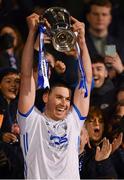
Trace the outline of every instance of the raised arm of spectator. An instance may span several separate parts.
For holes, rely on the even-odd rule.
[[[34,13],[33,14],[27,17],[27,21],[29,29],[28,38],[27,36],[27,41],[26,41],[22,56],[21,73],[21,78],[20,93],[19,98],[18,109],[21,113],[25,113],[24,114],[28,112],[34,104],[35,98],[35,94],[36,90],[35,83],[33,76],[33,56],[34,50],[35,36],[38,25],[39,19],[39,15],[38,15]]]
[[[117,52],[114,57],[110,56],[106,56],[105,59],[105,63],[108,64],[106,63],[110,64],[113,69],[119,74],[121,74],[124,70],[124,66],[121,59],[120,58],[119,54]]]
[[[79,89],[79,86],[76,88],[74,96],[74,104],[78,109],[80,113],[81,116],[86,117],[88,113],[89,107],[90,93],[91,89],[92,77],[92,73],[91,62],[89,54],[85,40],[85,27],[84,23],[80,22],[74,18],[72,16],[72,21],[74,22],[73,26],[73,30],[76,32],[78,32],[77,39],[79,45],[81,56],[82,62],[84,69],[86,77],[86,81],[88,92],[88,96],[86,97],[84,97],[84,91],[81,90],[83,89]],[[80,77],[79,80],[80,82]]]

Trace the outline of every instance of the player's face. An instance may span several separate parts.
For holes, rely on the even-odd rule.
[[[107,70],[104,64],[100,63],[94,63],[93,65],[92,63],[92,68],[94,80],[94,86],[97,88],[101,87],[104,83],[105,79],[108,75]]]
[[[9,74],[5,76],[4,76],[0,84],[0,89],[4,97],[7,101],[9,101],[16,98],[17,95],[19,90],[20,79],[19,75],[15,74]]]
[[[65,87],[56,87],[45,97],[46,107],[45,112],[47,116],[57,121],[58,120],[63,120],[66,116],[67,115],[70,108],[70,103],[71,93],[69,89]]]

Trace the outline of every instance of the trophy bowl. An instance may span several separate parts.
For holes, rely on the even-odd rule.
[[[69,51],[74,48],[75,43],[76,41],[76,37],[73,31],[72,32],[72,28],[70,20],[70,14],[65,8],[59,7],[51,7],[44,12],[43,17],[44,18],[47,20],[50,25],[49,33],[47,33],[51,36],[52,44],[53,42],[53,46],[57,51],[64,52]]]

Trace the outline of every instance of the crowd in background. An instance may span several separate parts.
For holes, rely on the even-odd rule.
[[[40,14],[43,14],[44,10],[53,6],[58,6],[66,8],[70,13],[73,16],[85,23],[85,36],[92,64],[93,79],[90,100],[90,104],[88,116],[81,134],[79,162],[79,170],[81,179],[99,178],[120,179],[124,178],[124,173],[123,169],[124,161],[124,139],[123,135],[124,129],[124,37],[123,33],[124,27],[124,5],[123,1],[96,0],[72,1],[57,0],[59,1],[49,0],[40,2],[31,0],[24,1],[16,0],[1,0],[0,3],[0,178],[23,179],[24,177],[24,161],[20,143],[19,134],[20,132],[16,116],[18,100],[20,78],[21,60],[23,49],[28,33],[28,29],[26,21],[26,17],[33,12]],[[45,54],[49,63],[50,71],[50,79],[52,82],[61,80],[68,83],[72,90],[74,91],[77,84],[78,66],[76,53],[72,51],[70,52],[60,53],[53,48],[52,44],[46,43],[45,46],[46,50]],[[44,104],[42,98],[43,90],[37,88],[35,103],[36,107],[43,112],[44,108]],[[38,47],[36,42],[34,49],[34,63],[33,65],[34,75],[37,84]],[[106,45],[114,45],[116,48],[116,52],[105,52]]]

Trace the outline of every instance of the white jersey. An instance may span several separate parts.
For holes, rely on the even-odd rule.
[[[72,109],[64,120],[55,121],[47,117],[39,111],[37,108],[33,107],[28,114],[24,114],[18,113],[18,121],[20,126],[21,132],[21,144],[24,156],[25,162],[25,178],[30,179],[79,179],[79,167],[78,154],[79,142],[80,132],[82,125],[83,121],[80,119],[78,114],[74,107]]]

